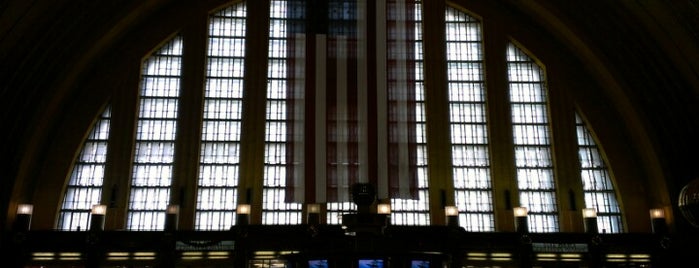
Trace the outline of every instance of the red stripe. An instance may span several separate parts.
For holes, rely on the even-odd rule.
[[[295,127],[294,127],[298,120],[295,116],[295,110],[299,104],[296,100],[296,95],[302,93],[298,92],[302,89],[296,88],[297,81],[302,78],[294,76],[297,71],[297,64],[296,51],[302,48],[298,48],[296,42],[296,35],[292,34],[287,38],[287,51],[288,59],[286,67],[289,74],[286,90],[287,94],[287,107],[286,112],[288,116],[287,127],[287,133],[286,138],[287,142],[286,147],[286,175],[285,202],[291,202],[298,201],[294,198],[297,191],[297,185],[295,181],[295,177],[296,169],[294,152],[298,149],[296,147],[295,136],[297,135]]]
[[[359,181],[359,167],[360,163],[359,154],[359,147],[360,145],[359,136],[360,127],[359,129],[360,118],[358,112],[358,106],[360,101],[358,98],[358,69],[357,36],[353,35],[348,37],[346,41],[346,51],[348,59],[346,60],[347,82],[347,100],[346,98],[348,115],[347,122],[348,126],[349,138],[346,144],[347,148],[348,175],[350,179],[349,186]]]
[[[336,56],[337,50],[337,40],[329,32],[328,39],[326,73],[327,77],[326,84],[327,91],[326,96],[327,109],[326,114],[326,132],[327,142],[326,146],[327,157],[325,161],[327,173],[326,182],[327,188],[326,197],[328,201],[332,201],[337,200],[338,195],[337,188],[339,186],[337,166],[333,164],[339,161],[337,154],[338,150],[335,140],[337,136],[334,132],[338,129],[336,118],[338,117],[337,104],[337,92],[333,89],[337,88],[335,82],[337,79],[337,60]],[[310,116],[314,116],[312,113]]]
[[[367,161],[368,166],[369,182],[375,186],[379,186],[378,151],[378,147],[381,144],[378,139],[377,127],[379,123],[376,116],[379,111],[377,109],[377,97],[375,93],[379,90],[376,83],[377,77],[376,30],[376,5],[371,1],[367,1],[367,15],[366,17],[367,21],[366,26],[367,34],[366,38],[367,50],[367,81],[368,92],[367,97],[368,116],[367,120],[368,142],[368,157]]]

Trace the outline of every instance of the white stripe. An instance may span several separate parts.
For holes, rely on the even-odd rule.
[[[327,178],[326,161],[327,156],[326,153],[326,91],[326,48],[327,44],[326,35],[319,34],[315,36],[316,47],[315,70],[315,105],[316,109],[315,124],[315,171],[316,181],[315,185],[316,193],[316,203],[322,203],[326,201],[326,176]]]
[[[376,79],[376,101],[377,109],[376,113],[377,121],[377,139],[378,143],[377,150],[377,197],[380,199],[388,198],[388,155],[386,146],[388,142],[387,117],[388,112],[386,107],[387,101],[387,86],[386,82],[387,78],[386,69],[387,71],[386,52],[387,37],[386,30],[386,0],[376,0],[376,7],[376,70],[377,74]]]
[[[295,119],[293,125],[294,136],[292,137],[294,146],[293,157],[293,163],[294,167],[292,176],[295,189],[293,198],[294,202],[304,203],[305,199],[305,162],[304,155],[305,133],[304,129],[305,125],[305,120],[303,120],[305,113],[305,103],[303,100],[305,97],[305,83],[306,57],[305,53],[306,43],[306,34],[296,34],[294,42],[295,51],[293,57],[295,66],[293,75],[294,81],[294,94],[293,98],[294,104],[293,118]]]

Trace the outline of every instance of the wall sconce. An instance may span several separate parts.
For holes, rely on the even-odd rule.
[[[17,208],[14,228],[16,232],[17,231],[28,231],[30,228],[33,211],[33,205],[29,204],[19,204]]]
[[[92,231],[102,231],[104,228],[105,218],[107,210],[107,205],[97,204],[92,206],[91,214],[90,229]]]
[[[320,223],[320,204],[308,204],[307,207],[307,223],[312,225],[316,225]]]
[[[249,215],[251,211],[251,209],[250,204],[238,204],[236,211],[237,215],[237,218],[236,225],[248,225],[250,221],[250,217]]]
[[[582,212],[584,227],[586,233],[594,233],[594,234],[598,233],[597,216],[596,209],[594,208],[583,208]]]
[[[445,214],[447,223],[447,227],[448,226],[458,227],[459,225],[458,216],[459,212],[457,207],[455,206],[445,206],[444,208],[445,210]]]
[[[515,219],[515,227],[517,232],[523,233],[527,233],[528,231],[528,209],[525,207],[515,207],[514,209],[513,207],[513,212]]]
[[[164,226],[165,231],[174,231],[178,229],[179,213],[180,209],[179,205],[175,204],[172,204],[168,205],[166,210],[165,227]]]
[[[663,234],[667,232],[667,226],[665,218],[665,213],[663,209],[661,208],[653,208],[655,209],[650,209],[650,213],[652,232],[658,234]]]

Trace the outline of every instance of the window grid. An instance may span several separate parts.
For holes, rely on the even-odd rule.
[[[352,202],[329,202],[326,207],[327,211],[326,215],[328,224],[334,224],[338,225],[342,224],[342,215],[349,213],[356,213],[357,209],[357,205]]]
[[[413,67],[413,70],[403,70],[399,68],[395,70],[388,70],[389,74],[398,71],[414,71],[414,81],[398,81],[403,77],[399,74],[395,77],[389,75],[388,88],[389,96],[399,94],[402,90],[403,83],[412,83],[415,91],[416,108],[415,112],[417,125],[415,133],[417,142],[417,154],[418,200],[391,198],[391,224],[398,225],[430,225],[429,208],[429,196],[428,192],[429,180],[427,162],[426,120],[424,98],[424,82],[422,24],[422,3],[418,0],[399,1],[387,1],[387,34],[388,38],[387,53],[389,62],[405,60],[405,56],[401,55],[401,51],[407,51],[402,46],[412,46],[408,51],[414,51],[414,56],[408,58],[407,68]],[[406,31],[414,33],[413,39],[409,39],[407,45],[405,40],[393,40],[392,37],[400,36]],[[408,11],[412,18],[401,18],[406,8],[413,8],[412,12]],[[413,29],[403,29],[411,26]],[[389,64],[390,67],[396,64]]]
[[[455,203],[459,211],[459,225],[469,231],[495,231],[489,152],[486,112],[486,102],[484,76],[481,22],[463,12],[451,7],[447,7],[445,16],[446,28],[446,43],[449,105],[450,109],[450,128],[452,147],[452,156]]]
[[[620,233],[624,231],[623,228],[621,210],[617,201],[614,188],[608,172],[606,162],[602,157],[602,153],[599,149],[589,130],[580,116],[576,112],[575,116],[576,124],[578,149],[583,187],[584,196],[586,207],[591,208],[595,208],[597,212],[598,231],[602,233]]]
[[[209,19],[209,32],[207,54],[207,68],[206,85],[204,95],[204,103],[202,135],[196,209],[195,214],[195,230],[225,230],[230,228],[235,222],[239,177],[241,121],[242,115],[243,82],[245,49],[246,13],[245,3],[240,3],[228,7],[211,15]]]
[[[106,107],[104,111],[96,122],[84,143],[80,153],[74,165],[66,190],[61,208],[57,225],[57,229],[62,230],[77,230],[86,229],[89,227],[91,206],[100,203],[106,162],[106,157],[108,150],[108,140],[110,131],[111,115],[111,107]]]
[[[177,36],[144,61],[142,73],[139,114],[136,137],[132,179],[126,227],[129,230],[158,230],[164,228],[165,210],[169,201],[173,164],[181,74],[182,44],[182,36]]]
[[[507,63],[510,99],[512,116],[515,157],[516,173],[520,197],[520,205],[526,207],[529,212],[529,230],[535,232],[557,232],[559,229],[555,191],[556,191],[553,170],[547,113],[548,106],[547,101],[545,79],[542,68],[538,65],[527,55],[513,44],[509,43],[507,49]]]
[[[270,16],[268,67],[268,80],[266,110],[265,146],[264,159],[264,171],[262,217],[262,224],[300,224],[302,220],[302,203],[285,203],[286,174],[285,170],[286,160],[287,124],[286,119],[287,108],[286,103],[288,78],[286,73],[287,57],[287,43],[288,38],[286,30],[288,21],[287,14],[287,0],[271,0]]]

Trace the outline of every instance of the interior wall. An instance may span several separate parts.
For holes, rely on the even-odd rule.
[[[629,226],[631,231],[647,230],[648,220],[647,207],[663,206],[677,214],[676,199],[681,187],[699,175],[693,167],[699,160],[696,155],[699,120],[697,73],[693,63],[675,64],[683,58],[675,54],[666,56],[673,47],[647,34],[650,22],[637,23],[642,13],[639,6],[604,3],[581,3],[549,1],[471,1],[459,0],[452,3],[471,10],[507,31],[511,37],[524,44],[562,78],[556,83],[570,91],[569,97],[592,125],[607,154],[622,196],[621,203],[630,214],[628,220],[639,223]],[[0,151],[9,158],[4,164],[0,227],[9,228],[17,203],[30,202],[35,204],[35,226],[42,229],[52,228],[72,162],[95,117],[106,102],[122,94],[131,94],[125,85],[134,84],[133,75],[138,73],[141,58],[168,34],[184,27],[193,14],[226,3],[219,0],[211,0],[186,3],[179,1],[135,1],[94,4],[81,1],[64,6],[54,3],[28,3],[18,0],[10,0],[2,16],[0,49],[3,61],[2,88],[2,122],[7,127],[2,135],[7,144]],[[696,231],[679,218],[678,231]],[[684,52],[694,48],[682,45]]]

